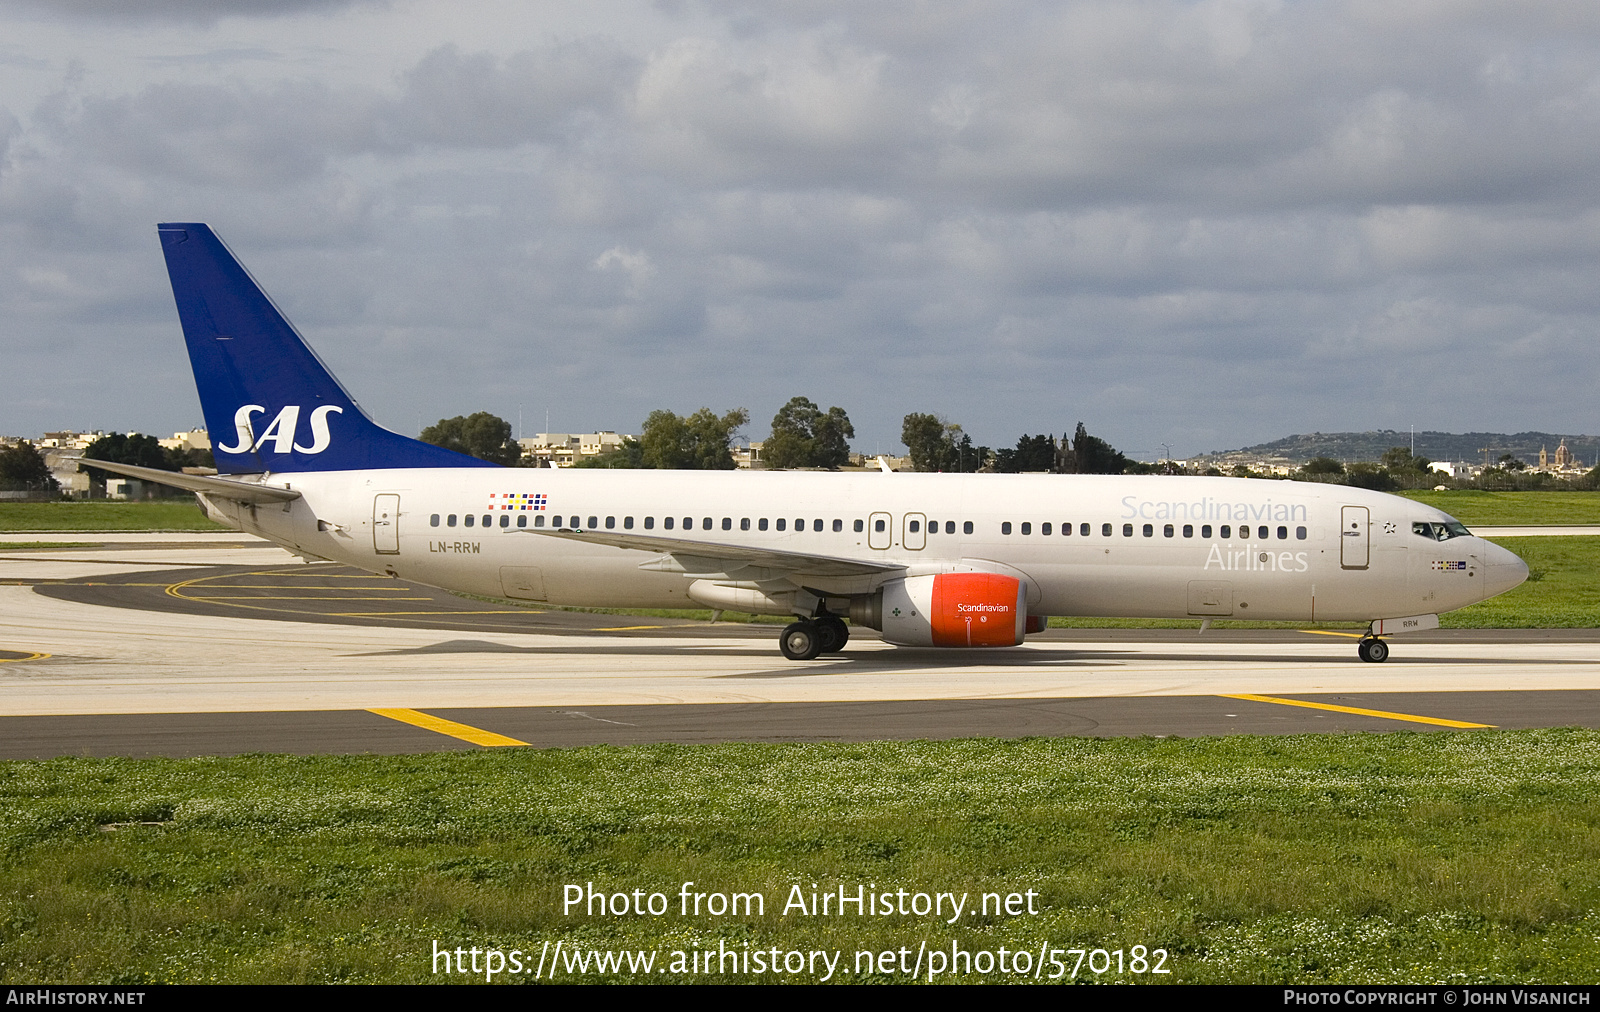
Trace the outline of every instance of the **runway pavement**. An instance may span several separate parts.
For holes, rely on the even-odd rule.
[[[579,613],[471,600],[330,564],[308,564],[242,535],[70,535],[0,538],[0,759],[69,755],[189,755],[249,752],[411,752],[510,745],[563,746],[600,743],[837,740],[995,735],[1180,735],[1574,725],[1600,726],[1600,633],[1594,630],[1445,631],[1395,639],[1388,664],[1361,664],[1350,637],[1326,631],[1052,630],[1015,649],[971,652],[899,649],[858,631],[845,653],[802,663],[784,661],[776,650],[777,628]],[[83,547],[5,549],[3,541],[74,542]]]

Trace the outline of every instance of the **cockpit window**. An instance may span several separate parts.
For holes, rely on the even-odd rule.
[[[1444,541],[1459,537],[1470,536],[1470,532],[1462,523],[1455,521],[1445,522],[1413,522],[1412,527],[1414,534],[1440,541]]]

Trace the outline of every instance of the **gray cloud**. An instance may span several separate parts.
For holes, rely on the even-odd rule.
[[[404,428],[468,410],[556,410],[556,426],[630,428],[653,407],[750,406],[758,438],[770,413],[796,392],[850,409],[867,448],[892,449],[906,411],[941,411],[990,444],[1084,420],[1129,449],[1205,450],[1306,429],[1392,427],[1593,429],[1592,386],[1600,360],[1599,262],[1600,20],[1588,4],[1539,4],[1513,15],[1497,4],[1309,5],[1207,0],[1126,4],[708,5],[651,41],[551,35],[491,53],[447,41],[404,65],[336,75],[281,56],[246,30],[207,51],[219,59],[161,68],[125,87],[77,79],[0,127],[0,312],[29,321],[23,366],[43,370],[48,347],[96,348],[97,332],[125,327],[165,369],[172,321],[150,226],[157,219],[211,220],[373,411]],[[143,418],[154,387],[188,398],[180,360],[175,378],[153,369],[119,396],[109,366],[94,401]],[[0,431],[52,428],[69,420],[0,407]],[[1506,382],[1515,373],[1539,377],[1537,398]]]
[[[376,6],[385,4],[387,0],[237,0],[223,5],[207,0],[153,0],[149,2],[125,3],[114,0],[0,0],[0,8],[11,7],[59,17],[101,19],[116,22],[185,22],[209,26],[224,18],[252,18],[279,17],[332,11],[359,6]]]

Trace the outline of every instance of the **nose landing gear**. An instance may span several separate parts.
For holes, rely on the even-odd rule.
[[[1384,640],[1369,636],[1362,639],[1358,645],[1358,655],[1362,661],[1376,663],[1383,663],[1389,657],[1389,648]]]

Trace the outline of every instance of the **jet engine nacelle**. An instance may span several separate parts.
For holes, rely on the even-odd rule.
[[[898,645],[952,647],[1013,646],[1022,643],[1027,624],[1026,588],[1018,578],[998,574],[965,572],[911,577],[886,584],[881,591],[881,603],[874,601],[877,623],[865,623],[881,630],[884,640]],[[852,620],[859,620],[853,607]]]

